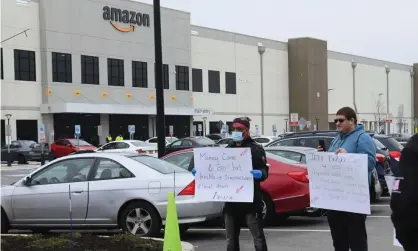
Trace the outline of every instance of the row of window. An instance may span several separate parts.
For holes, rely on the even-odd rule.
[[[36,64],[34,51],[19,50],[14,49],[15,80],[28,81],[36,81]],[[53,82],[57,82],[72,83],[72,55],[67,53],[52,52],[52,68]],[[99,58],[94,56],[81,55],[81,72],[83,84],[90,84],[99,85]],[[107,58],[108,76],[108,86],[124,86],[125,79],[124,68],[124,60],[111,58]],[[132,87],[148,88],[148,66],[147,62],[137,61],[132,61]],[[189,67],[175,65],[176,79],[176,90],[190,91],[189,80]],[[208,89],[209,93],[220,93],[220,71],[208,70]],[[203,92],[203,78],[202,69],[192,68],[192,91],[197,92]],[[236,73],[230,72],[225,72],[226,94],[236,94]],[[163,68],[162,81],[165,89],[169,89],[169,66],[163,63]],[[3,79],[3,49],[1,49],[1,79]]]

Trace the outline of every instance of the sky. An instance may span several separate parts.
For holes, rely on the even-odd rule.
[[[330,50],[410,65],[418,62],[418,0],[282,0],[161,0],[161,6],[191,12],[191,24],[271,39],[286,42],[289,38],[304,37],[311,37],[326,40]],[[152,4],[154,0],[138,0],[136,1]]]

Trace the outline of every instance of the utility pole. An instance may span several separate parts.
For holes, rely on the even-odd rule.
[[[387,116],[386,121],[387,127],[386,134],[389,135],[390,133],[390,127],[389,112],[390,114],[389,105],[389,78],[390,68],[386,65],[385,64],[386,78],[386,110]]]
[[[155,77],[156,99],[156,121],[158,144],[158,157],[160,158],[165,155],[166,142],[165,141],[165,121],[164,98],[164,88],[162,78],[163,65],[162,60],[162,48],[161,25],[161,13],[160,0],[153,0],[154,26],[154,35],[155,57]]]

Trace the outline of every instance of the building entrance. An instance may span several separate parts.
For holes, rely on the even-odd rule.
[[[114,140],[120,133],[125,140],[129,139],[129,135],[128,126],[131,125],[135,125],[135,130],[134,139],[139,140],[145,141],[145,140],[149,139],[149,115],[136,115],[114,114],[109,114],[109,132]]]
[[[81,129],[81,133],[80,138],[92,144],[97,146],[99,144],[98,129],[97,129],[100,124],[100,114],[85,114],[63,113],[53,115],[54,127],[54,140],[61,138],[75,138],[75,125],[80,125]]]

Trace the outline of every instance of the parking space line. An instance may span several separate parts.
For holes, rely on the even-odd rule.
[[[275,232],[325,232],[329,233],[331,231],[329,230],[307,229],[278,229],[264,228],[264,231]],[[192,228],[187,231],[202,232],[215,232],[226,231],[223,229],[218,229],[200,228]],[[250,230],[246,228],[242,228],[241,231],[248,231]]]

